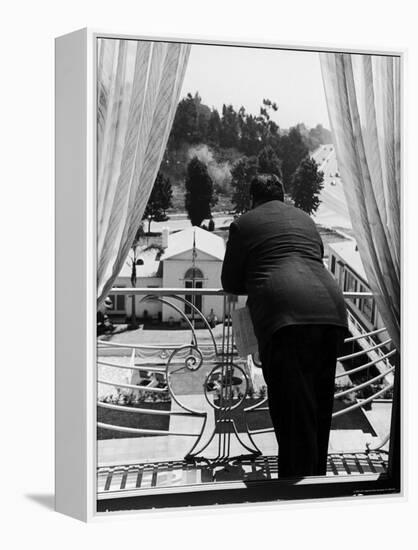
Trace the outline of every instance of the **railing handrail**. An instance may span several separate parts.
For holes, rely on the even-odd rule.
[[[335,376],[336,379],[339,378],[351,375],[365,369],[384,361],[396,353],[396,350],[392,350],[386,354],[364,364],[358,367],[349,370],[345,370],[345,371]]]
[[[214,295],[225,296],[230,294],[219,288],[196,288],[174,287],[160,287],[156,288],[138,287],[114,287],[110,290],[109,294],[113,295],[117,294],[122,295],[141,295],[146,294],[158,296],[166,296],[171,294],[184,295]],[[344,291],[343,294],[345,298],[368,298],[373,297],[373,293],[369,292],[352,292]],[[246,296],[246,294],[242,294],[242,296]]]
[[[192,413],[181,410],[177,411],[169,410],[151,409],[144,409],[139,407],[135,407],[123,405],[118,405],[114,403],[110,403],[99,400],[97,404],[99,407],[122,412],[131,412],[141,414],[147,414],[159,416],[196,416],[205,417],[207,413],[203,412],[199,413],[199,412]]]
[[[98,347],[105,348],[126,348],[148,350],[157,350],[162,348],[168,350],[180,350],[186,346],[183,344],[168,343],[163,345],[164,344],[134,344],[127,342],[116,342],[112,341],[98,340]]]
[[[98,422],[96,427],[108,430],[124,433],[136,434],[141,435],[174,436],[191,437],[196,437],[200,435],[198,432],[188,432],[170,431],[153,429],[135,428],[104,423]]]
[[[375,336],[384,332],[388,332],[386,327],[383,327],[372,331],[366,332],[365,332],[357,336],[353,336],[345,339],[344,342],[346,343],[353,342],[364,339],[370,339],[371,336]]]
[[[211,288],[187,288],[183,287],[175,288],[173,287],[169,288],[165,287],[151,288],[128,287],[122,288],[113,287],[109,293],[109,294],[132,295],[151,295],[168,297],[171,295],[216,295],[223,296],[227,294],[223,289]]]
[[[374,351],[388,345],[393,341],[390,338],[386,340],[369,348],[360,350],[359,352],[355,352],[344,356],[338,357],[337,360],[341,362],[345,361],[349,359],[355,358],[365,354],[367,354],[371,351]]]
[[[131,384],[124,383],[101,379],[97,379],[97,383],[100,384],[108,385],[113,387],[122,388],[139,391],[150,392],[161,393],[165,393],[169,390],[166,388],[159,388],[146,386],[142,386]]]
[[[342,398],[343,397],[354,392],[356,392],[372,385],[379,380],[383,379],[389,374],[394,371],[395,367],[392,367],[386,371],[368,380],[367,381],[356,386],[352,386],[345,390],[334,394],[334,399]]]
[[[389,384],[371,396],[365,399],[359,400],[355,404],[345,408],[333,413],[333,418],[337,417],[362,407],[367,404],[372,402],[380,396],[393,388],[395,384]]]

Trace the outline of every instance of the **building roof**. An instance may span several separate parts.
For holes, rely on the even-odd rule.
[[[366,282],[367,282],[367,278],[356,243],[354,240],[350,240],[329,244],[329,249],[334,251],[348,267]]]
[[[150,249],[138,252],[136,256],[144,261],[143,265],[137,265],[136,271],[138,278],[143,277],[157,277],[161,276],[160,264],[160,260],[157,258],[160,252],[160,250],[156,248],[150,248]],[[131,255],[129,255],[122,268],[118,276],[121,277],[131,277],[132,268],[131,265]]]
[[[169,235],[168,246],[161,258],[163,261],[193,249],[193,243],[195,242],[196,249],[209,255],[219,260],[223,260],[225,253],[225,244],[223,238],[216,235],[211,232],[205,230],[198,227],[191,227],[184,230]]]

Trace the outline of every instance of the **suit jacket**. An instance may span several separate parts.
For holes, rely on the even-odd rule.
[[[323,264],[323,246],[321,238],[312,219],[300,209],[285,204],[280,201],[275,200],[263,203],[245,214],[231,224],[222,271],[222,284],[225,291],[234,294],[248,294],[248,304],[256,335],[261,349],[277,330],[286,325],[309,324],[323,324],[347,327],[347,315],[343,295],[334,278]]]

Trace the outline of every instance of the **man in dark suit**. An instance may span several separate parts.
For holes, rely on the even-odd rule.
[[[336,359],[346,332],[347,320],[344,298],[333,277],[323,264],[323,246],[321,238],[312,219],[300,209],[284,204],[283,186],[277,175],[258,175],[252,182],[250,190],[254,207],[231,224],[222,273],[222,284],[225,291],[234,294],[247,294],[249,308],[258,342],[264,377],[267,385],[270,412],[279,447],[279,477],[291,477],[326,474],[327,454],[333,404]]]

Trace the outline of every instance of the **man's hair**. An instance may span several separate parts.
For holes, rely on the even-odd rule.
[[[251,181],[250,188],[250,194],[254,202],[264,202],[272,200],[277,200],[284,201],[284,187],[280,178],[274,174],[259,174]]]

